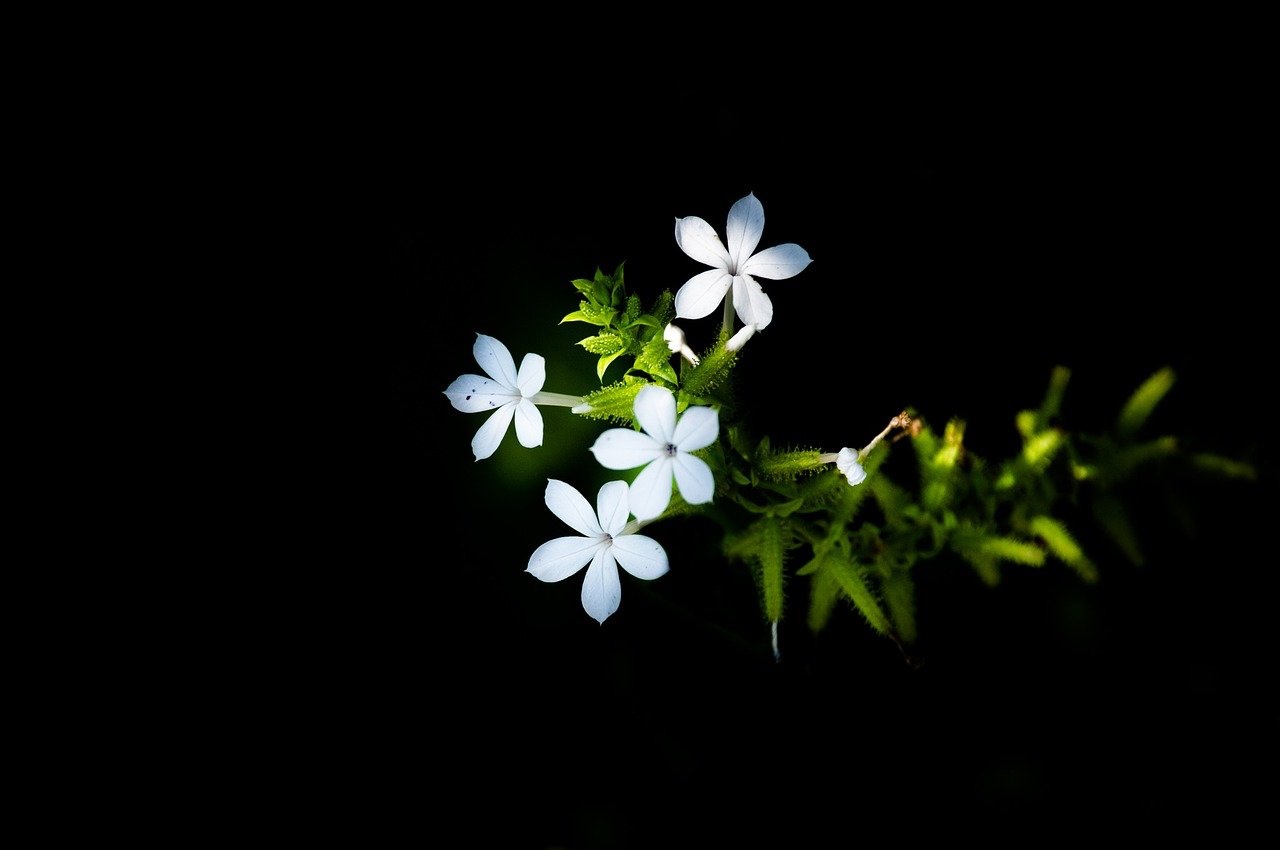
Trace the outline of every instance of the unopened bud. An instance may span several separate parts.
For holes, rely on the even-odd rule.
[[[700,363],[700,359],[687,344],[684,332],[677,326],[669,323],[664,330],[663,336],[670,351],[679,354],[695,366]]]
[[[740,350],[751,337],[756,333],[757,327],[753,324],[747,324],[742,328],[727,342],[725,347],[727,351],[735,352]]]

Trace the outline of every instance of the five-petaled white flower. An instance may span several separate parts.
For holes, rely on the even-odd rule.
[[[527,448],[539,447],[543,441],[543,419],[533,400],[545,383],[545,362],[543,357],[534,353],[526,354],[517,373],[513,358],[506,346],[496,339],[482,334],[478,334],[472,351],[477,362],[488,378],[470,374],[459,377],[444,392],[454,407],[463,412],[472,413],[492,410],[493,414],[478,430],[470,445],[477,461],[490,457],[497,449],[513,418],[519,443]]]
[[[527,571],[544,582],[556,582],[575,574],[584,566],[588,565],[581,593],[581,601],[587,613],[602,624],[619,607],[621,592],[618,565],[639,579],[657,579],[670,569],[666,552],[658,542],[646,536],[628,532],[629,499],[626,481],[611,481],[598,491],[596,511],[575,488],[561,481],[549,479],[545,494],[546,505],[557,517],[583,536],[567,536],[554,539],[541,545],[531,556]]]
[[[771,301],[754,278],[759,277],[774,280],[790,279],[808,266],[812,260],[804,249],[793,243],[782,244],[753,254],[762,236],[764,217],[762,204],[751,193],[731,206],[727,223],[727,250],[711,225],[700,217],[676,218],[675,235],[679,247],[690,257],[713,268],[689,279],[677,293],[675,301],[676,315],[682,318],[697,319],[710,315],[721,302],[731,286],[734,309],[742,322],[762,331],[772,321],[773,309]]]
[[[673,474],[683,499],[690,504],[702,504],[712,501],[715,485],[713,473],[704,461],[689,453],[710,446],[718,437],[718,413],[710,407],[695,406],[687,408],[677,421],[675,396],[664,387],[649,385],[639,390],[634,403],[635,416],[644,433],[622,428],[611,429],[601,434],[590,449],[601,464],[609,469],[624,470],[646,465],[630,485],[630,508],[638,520],[657,518],[668,506],[671,495]]]
[[[836,458],[836,464],[839,471],[845,475],[850,486],[856,486],[866,479],[867,473],[859,461],[859,450],[846,447],[841,449]]]

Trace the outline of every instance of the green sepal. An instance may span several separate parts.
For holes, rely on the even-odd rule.
[[[649,385],[648,381],[629,376],[621,381],[604,387],[584,397],[584,403],[589,406],[580,414],[589,418],[606,420],[628,425],[634,423],[634,404],[636,396],[643,387]]]

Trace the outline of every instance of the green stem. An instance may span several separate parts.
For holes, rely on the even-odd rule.
[[[725,297],[724,302],[723,325],[723,331],[726,336],[733,334],[735,314],[732,298],[732,290]]]

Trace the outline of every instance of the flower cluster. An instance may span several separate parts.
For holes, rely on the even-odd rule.
[[[609,470],[639,470],[631,482],[611,481],[598,490],[595,508],[570,484],[550,478],[544,495],[548,509],[579,535],[554,538],[534,550],[526,571],[544,582],[562,581],[586,567],[581,599],[584,610],[601,624],[618,609],[622,593],[618,567],[640,580],[654,580],[669,571],[668,555],[657,541],[636,532],[668,513],[676,493],[682,509],[712,504],[719,488],[740,484],[747,474],[729,469],[720,418],[723,400],[714,393],[747,342],[773,322],[774,306],[756,279],[783,280],[801,273],[812,261],[805,250],[791,242],[756,252],[763,234],[764,208],[752,193],[732,204],[726,226],[727,246],[708,222],[696,216],[675,219],[675,240],[685,255],[711,268],[690,278],[672,298],[667,292],[652,313],[642,313],[636,296],[626,296],[620,274],[573,282],[586,299],[566,320],[588,322],[601,330],[579,344],[600,357],[599,377],[618,356],[631,355],[635,362],[622,381],[585,397],[542,391],[546,378],[544,358],[526,353],[518,369],[508,348],[492,336],[478,335],[472,352],[484,375],[463,374],[444,391],[454,408],[465,413],[490,413],[470,444],[477,462],[493,455],[513,421],[518,442],[527,449],[542,445],[544,424],[538,405],[568,406],[577,415],[627,421],[635,427],[605,429],[589,449],[596,461]],[[697,320],[712,314],[723,302],[725,318],[719,339],[702,357],[695,353],[683,331],[670,318]],[[798,462],[808,474],[834,463],[852,486],[866,478],[859,450],[846,448],[837,453],[811,453]],[[668,361],[675,354],[693,371],[679,376]],[[735,316],[743,325],[735,331]]]

